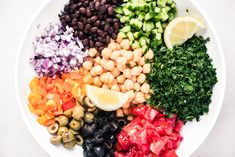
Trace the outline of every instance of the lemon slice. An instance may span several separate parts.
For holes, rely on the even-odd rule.
[[[108,89],[105,89],[94,86],[88,85],[86,85],[86,89],[87,95],[88,97],[95,106],[103,110],[108,111],[112,111],[116,110],[121,107],[126,103],[127,103],[129,96],[127,93],[123,93],[115,91],[112,91]]]
[[[164,33],[164,39],[166,46],[170,49],[172,49],[174,46],[183,44],[185,42],[189,39],[197,32],[201,30],[206,28],[206,26],[204,22],[199,19],[189,16],[185,16],[181,17],[178,17],[171,21],[167,26]]]

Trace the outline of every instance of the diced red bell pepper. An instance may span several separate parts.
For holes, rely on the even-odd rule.
[[[73,101],[68,101],[64,103],[63,102],[62,107],[63,111],[65,111],[69,109],[74,108],[75,104],[75,102]]]

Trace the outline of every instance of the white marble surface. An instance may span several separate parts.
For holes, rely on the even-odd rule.
[[[30,134],[25,125],[22,119],[18,109],[14,91],[13,80],[14,63],[15,63],[17,47],[25,27],[32,15],[45,0],[0,0],[0,66],[1,75],[0,80],[0,96],[1,100],[0,119],[0,133],[1,137],[0,148],[0,157],[49,157],[45,151],[40,147]],[[233,103],[235,102],[235,97],[232,90],[235,89],[235,84],[232,79],[235,78],[235,65],[234,61],[235,53],[235,0],[195,0],[204,8],[213,22],[221,40],[223,45],[227,67],[227,86],[223,108],[216,124],[209,136],[196,152],[191,157],[235,157],[235,124],[234,126],[235,118],[235,107]]]

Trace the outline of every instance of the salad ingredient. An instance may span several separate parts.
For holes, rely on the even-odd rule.
[[[69,129],[66,127],[60,126],[62,127],[59,127],[57,134],[57,135],[62,136],[62,135],[64,131],[68,131]]]
[[[121,26],[120,25],[119,19],[115,18],[115,14],[114,9],[120,4],[120,0],[111,1],[103,0],[95,0],[97,1],[89,0],[83,1],[71,0],[64,8],[63,12],[59,16],[61,22],[63,27],[70,26],[75,30],[73,34],[75,37],[79,37],[83,44],[85,49],[94,48],[98,49],[100,51],[107,46],[111,39],[116,39],[117,34]]]
[[[80,68],[85,59],[88,55],[88,51],[83,51],[83,45],[77,37],[73,37],[74,30],[67,26],[64,32],[60,24],[51,24],[42,31],[33,43],[34,47],[34,55],[30,59],[30,63],[34,68],[35,71],[39,77],[48,76],[53,76],[57,74],[67,73],[72,70],[76,70]]]
[[[71,129],[76,131],[80,129],[82,126],[84,122],[82,120],[78,120],[72,119],[69,124],[69,126]],[[74,133],[74,132],[73,131],[73,133]]]
[[[171,21],[167,26],[164,33],[164,39],[166,46],[170,49],[172,49],[174,46],[183,44],[185,42],[189,39],[193,37],[194,34],[201,30],[206,28],[206,24],[200,19],[194,17],[188,16],[184,16],[182,17],[178,17]]]
[[[49,126],[48,127],[47,129],[50,134],[56,134],[58,130],[59,126],[56,122],[55,124],[53,124]]]
[[[82,106],[78,105],[79,106],[75,106],[73,109],[72,117],[77,120],[79,120],[84,117],[84,108]]]
[[[170,153],[175,156],[177,156],[175,152],[179,145],[182,140],[180,133],[183,123],[182,121],[177,120],[176,115],[170,118],[166,118],[164,114],[157,111],[157,110],[150,107],[146,105],[141,105],[143,106],[134,107],[132,111],[136,118],[122,129],[122,131],[117,135],[117,139],[115,157],[124,157],[149,156],[153,156],[164,157]]]
[[[70,109],[74,108],[75,104],[75,102],[73,101],[70,101],[63,103],[62,106],[63,111],[66,111]]]
[[[125,117],[121,118],[116,118],[115,113],[116,112],[108,112],[100,111],[95,117],[93,121],[84,124],[82,128],[80,133],[83,137],[84,142],[82,146],[84,150],[84,154],[83,152],[84,157],[88,157],[93,156],[91,157],[109,156],[113,156],[114,152],[114,145],[117,140],[115,136],[121,131],[122,127],[126,125],[128,122]]]
[[[174,18],[176,13],[176,7],[174,1],[170,0],[159,1],[149,0],[148,1],[142,0],[125,0],[122,5],[115,10],[117,14],[116,16],[120,19],[120,21],[124,26],[120,31],[118,35],[118,42],[120,39],[129,39],[130,41],[126,48],[130,45],[135,48],[142,48],[146,52],[148,49],[150,42],[154,42],[159,45],[162,44],[162,35],[165,28],[166,24]],[[125,40],[122,41],[125,42]]]
[[[89,59],[93,67],[89,71],[88,69],[88,73],[94,78],[91,84],[100,87],[113,90],[112,91],[122,92],[124,93],[129,90],[133,90],[133,92],[129,93],[129,99],[125,106],[128,108],[130,105],[130,103],[138,104],[139,103],[146,102],[145,93],[141,94],[139,98],[136,97],[136,92],[140,91],[140,87],[145,83],[146,74],[150,72],[150,64],[144,61],[149,59],[145,59],[143,50],[139,48],[133,49],[131,47],[128,47],[130,41],[126,38],[124,43],[122,39],[119,42],[123,44],[121,45],[117,42],[112,41],[108,46],[108,47],[103,49],[100,56],[96,57],[93,59]],[[150,58],[154,55],[153,51],[149,50],[147,54]],[[150,92],[145,84],[142,88],[145,92],[151,93]],[[129,49],[128,50],[124,49],[127,46]]]
[[[84,122],[91,122],[94,118],[94,114],[87,112],[86,111],[84,118]]]
[[[68,123],[68,118],[66,116],[62,115],[60,116],[55,118],[56,121],[58,122],[60,126],[66,126]]]
[[[76,140],[76,144],[82,146],[84,142],[83,137],[80,135],[75,135]]]
[[[76,142],[77,141],[73,140],[72,141],[64,143],[63,144],[64,148],[69,149],[71,149],[75,146]]]
[[[115,91],[112,91],[108,89],[105,89],[94,86],[88,85],[86,85],[86,90],[88,98],[93,102],[95,106],[103,110],[108,111],[113,111],[123,106],[128,100],[129,95],[127,94]]]
[[[151,104],[156,106],[169,116],[173,113],[177,115],[180,120],[190,121],[194,119],[199,120],[200,116],[209,111],[209,104],[211,103],[211,99],[213,87],[217,81],[216,74],[216,70],[212,64],[212,60],[207,53],[206,43],[210,40],[208,39],[203,39],[203,37],[198,37],[194,36],[182,45],[176,47],[172,50],[168,49],[164,46],[158,49],[156,45],[152,45],[153,49],[155,53],[155,56],[151,64],[151,72],[148,76],[147,79],[153,92],[148,102]]]
[[[61,144],[62,138],[60,135],[54,135],[56,136],[52,136],[50,139],[50,141],[53,145],[57,145]]]
[[[62,134],[62,140],[64,143],[69,142],[75,139],[74,135],[71,130],[66,130],[68,131],[64,131]]]

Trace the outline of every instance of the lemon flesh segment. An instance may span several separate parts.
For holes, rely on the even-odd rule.
[[[110,89],[105,89],[94,86],[88,85],[86,85],[86,90],[88,98],[89,98],[94,105],[102,110],[107,111],[112,111],[116,110],[121,107],[126,103],[127,103],[129,96],[127,93],[123,93],[109,90]]]
[[[184,16],[182,17],[178,17],[176,18],[168,24],[165,30],[164,35],[164,39],[166,46],[170,49],[172,49],[174,46],[183,44],[185,42],[189,39],[196,33],[201,30],[206,28],[206,26],[204,22],[199,19],[189,16]]]

